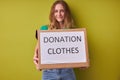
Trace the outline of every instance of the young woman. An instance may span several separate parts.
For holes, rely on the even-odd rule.
[[[50,30],[54,29],[66,29],[73,28],[74,24],[73,25],[73,21],[69,7],[65,1],[63,0],[56,0],[53,4],[51,8],[50,15],[49,14],[50,24],[47,26],[42,26],[41,29],[42,30],[52,29]],[[50,69],[42,70],[43,72],[42,80],[76,80],[74,72],[72,68],[63,68],[59,69]],[[34,58],[34,62],[37,68],[38,64],[38,45],[37,43],[35,50]]]

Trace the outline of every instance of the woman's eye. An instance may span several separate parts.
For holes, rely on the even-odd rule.
[[[61,10],[61,12],[64,12],[64,10]]]
[[[58,12],[58,10],[55,10],[55,12]]]

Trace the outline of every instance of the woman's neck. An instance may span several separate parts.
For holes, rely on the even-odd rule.
[[[63,29],[64,27],[63,22],[59,22],[60,28]]]

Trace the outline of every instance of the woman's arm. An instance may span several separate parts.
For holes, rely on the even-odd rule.
[[[34,53],[34,58],[33,56],[34,64],[35,64],[37,69],[39,69],[38,62],[38,42],[37,42]]]

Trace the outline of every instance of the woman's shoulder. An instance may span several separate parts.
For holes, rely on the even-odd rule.
[[[42,25],[40,28],[40,30],[48,30],[48,25]]]

